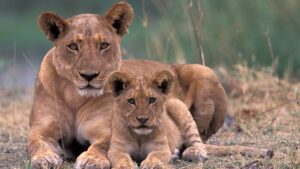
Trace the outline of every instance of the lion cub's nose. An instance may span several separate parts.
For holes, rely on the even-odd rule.
[[[79,73],[81,77],[83,77],[85,80],[90,81],[97,77],[99,74],[99,72],[93,72],[87,71],[83,71]]]
[[[142,124],[146,123],[149,119],[149,117],[147,116],[139,116],[135,118]]]

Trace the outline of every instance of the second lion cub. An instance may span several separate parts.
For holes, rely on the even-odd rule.
[[[192,117],[184,103],[174,98],[168,98],[168,93],[172,87],[173,75],[170,71],[164,70],[155,74],[148,76],[141,76],[135,77],[132,75],[120,72],[113,73],[110,77],[108,83],[115,96],[115,102],[112,123],[112,134],[111,143],[108,154],[109,159],[113,168],[135,168],[133,160],[138,161],[142,161],[141,166],[142,169],[158,168],[166,168],[171,161],[174,154],[184,145],[188,148],[183,152],[182,157],[187,160],[200,160],[206,157],[206,149],[198,133],[197,127]]]

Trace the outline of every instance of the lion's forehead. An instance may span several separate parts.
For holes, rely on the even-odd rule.
[[[133,89],[132,94],[131,92],[131,97],[136,99],[136,100],[138,103],[139,104],[143,103],[148,104],[149,97],[158,97],[158,95],[154,93],[152,89],[150,88],[145,88],[143,89],[138,89],[140,90]]]
[[[134,91],[132,94],[132,97],[139,99],[137,100],[142,100],[147,99],[151,96],[152,96],[151,92],[148,90],[137,90],[139,91],[135,90]]]
[[[134,89],[137,91],[139,91],[143,93],[146,89],[147,91],[147,84],[146,79],[142,76],[137,76],[135,80],[133,86],[134,84]]]
[[[92,36],[97,37],[101,36],[101,38],[106,37],[111,37],[114,30],[111,28],[110,27],[103,17],[98,15],[92,14],[82,14],[73,17],[69,19],[69,22],[71,26],[71,30],[73,28],[74,33],[82,36],[83,37],[88,37]]]
[[[79,14],[81,15],[77,15],[69,19],[70,23],[74,26],[86,26],[86,24],[89,24],[89,26],[96,25],[100,24],[101,23],[100,20],[100,16],[93,14]]]

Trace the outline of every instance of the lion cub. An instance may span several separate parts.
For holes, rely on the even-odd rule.
[[[176,153],[184,144],[187,148],[182,155],[183,158],[190,161],[195,160],[201,160],[206,157],[206,150],[197,131],[197,127],[190,113],[184,103],[177,99],[173,98],[168,98],[168,93],[172,87],[173,75],[170,71],[164,70],[155,74],[151,77],[142,76],[134,77],[122,72],[114,72],[109,78],[108,83],[114,94],[115,98],[114,112],[112,122],[112,134],[111,143],[108,154],[109,159],[113,168],[135,168],[133,161],[142,161],[141,166],[142,169],[159,168],[166,168]]]

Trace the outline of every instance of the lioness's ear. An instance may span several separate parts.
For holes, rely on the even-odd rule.
[[[67,23],[64,19],[60,18],[57,14],[47,12],[40,15],[39,18],[38,22],[41,29],[47,37],[49,40],[54,41],[64,35],[67,29]]]
[[[115,71],[117,72],[113,72],[109,77],[108,80],[108,84],[110,88],[114,94],[115,96],[119,96],[126,87],[128,87],[129,83],[129,76],[128,78],[127,74],[121,72]]]
[[[169,91],[171,88],[173,84],[173,81],[174,77],[172,73],[173,72],[171,72],[167,70],[162,70],[164,71],[159,72],[154,75],[153,83],[162,93],[167,94],[169,93]]]
[[[132,21],[133,17],[133,10],[130,4],[129,4],[125,2],[120,2],[116,4],[106,13],[106,16],[105,16],[108,22],[116,29],[116,33],[120,36],[124,35],[128,31],[128,27],[129,27]]]

